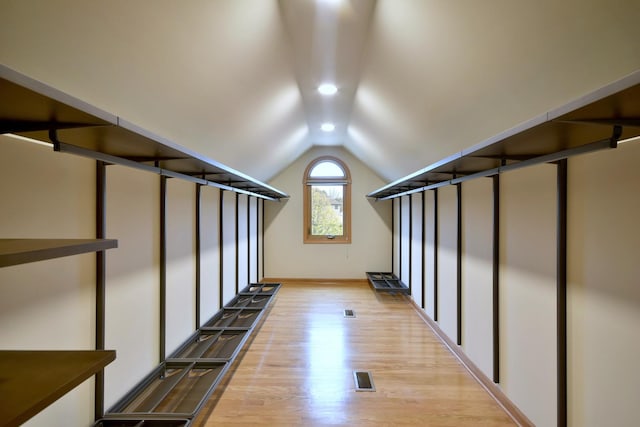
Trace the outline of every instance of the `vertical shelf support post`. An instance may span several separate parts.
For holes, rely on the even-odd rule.
[[[397,199],[393,198],[391,201],[391,224],[392,228],[391,237],[391,267],[389,271],[395,273],[394,269],[395,263],[395,235],[394,237],[395,229],[395,224],[396,220],[395,213],[395,204]],[[398,235],[399,237],[399,232]]]
[[[408,280],[409,294],[413,297],[412,287],[413,277],[413,267],[412,263],[413,249],[413,192],[409,196],[409,221],[408,244],[408,263],[409,267],[408,276]]]
[[[425,275],[426,271],[425,264],[425,254],[426,234],[425,230],[426,226],[425,209],[425,193],[424,191],[420,193],[421,195],[421,259],[421,308],[425,310]]]
[[[223,290],[224,268],[224,256],[223,251],[224,226],[223,215],[224,193],[225,190],[220,189],[219,194],[219,213],[218,217],[219,223],[218,243],[219,261],[219,307],[222,308],[223,306]]]
[[[568,162],[566,158],[557,163],[557,195],[558,199],[557,232],[557,376],[557,427],[565,427],[567,423],[567,200]]]
[[[398,246],[399,244],[398,253],[398,277],[401,281],[402,279],[403,254],[402,247],[403,249],[402,234],[403,217],[402,212],[402,195],[398,199],[398,205],[399,203],[398,210]]]
[[[233,193],[235,198],[235,286],[235,292],[236,296],[240,291],[239,280],[239,259],[240,255],[239,250],[239,218],[240,214],[239,209],[239,193]]]
[[[105,299],[106,289],[105,285],[106,279],[105,262],[106,255],[105,251],[96,251],[96,297],[95,350],[105,350]],[[96,239],[102,239],[106,238],[106,164],[101,161],[96,161]],[[95,374],[94,393],[94,411],[95,419],[101,418],[104,414],[104,371],[102,369]]]
[[[265,258],[264,231],[265,217],[264,200],[259,198],[258,203],[258,210],[260,211],[260,215],[262,219],[261,224],[261,228],[258,232],[260,239],[260,243],[262,247],[262,258],[261,262],[262,274],[258,279],[264,279],[265,275]]]
[[[456,265],[457,270],[456,274],[457,292],[456,290],[457,308],[457,344],[462,346],[462,183],[456,184],[457,204],[457,242]]]
[[[434,321],[437,322],[438,320],[438,248],[439,244],[438,227],[438,190],[437,188],[433,190],[434,192],[434,270],[433,268],[434,286],[433,294],[434,302]]]
[[[202,184],[196,184],[195,203],[195,283],[195,321],[196,329],[200,327],[201,309],[201,194]]]
[[[493,329],[493,380],[497,385],[500,381],[500,351],[499,308],[499,278],[500,256],[500,174],[492,175],[493,199],[493,243],[492,247],[493,269],[492,299]]]
[[[160,363],[164,363],[166,356],[166,270],[167,258],[166,254],[167,246],[166,232],[167,228],[167,217],[166,213],[167,195],[167,176],[161,176],[160,179],[160,276],[160,317],[159,321],[160,325],[159,350],[159,357]]]

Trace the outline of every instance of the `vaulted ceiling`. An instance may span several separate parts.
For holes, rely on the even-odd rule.
[[[396,179],[593,90],[640,68],[640,3],[636,0],[543,0],[536,2],[515,2],[511,0],[215,0],[112,0],[107,2],[8,0],[0,1],[0,62],[7,66],[263,181],[268,181],[314,145],[342,145],[386,180]],[[316,88],[326,81],[334,82],[339,91],[332,97],[323,97]],[[319,126],[326,121],[336,124],[334,132],[322,132]]]

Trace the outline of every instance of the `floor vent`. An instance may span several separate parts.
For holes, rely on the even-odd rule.
[[[356,387],[356,391],[371,391],[371,392],[375,391],[375,388],[371,374],[369,371],[354,371],[353,376],[354,374],[354,379]]]
[[[344,317],[349,318],[354,318],[356,317],[355,312],[351,309],[345,309],[344,312]]]

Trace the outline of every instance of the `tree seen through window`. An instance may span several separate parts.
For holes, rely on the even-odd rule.
[[[350,243],[350,176],[345,164],[337,158],[325,156],[312,161],[305,171],[304,186],[304,209],[305,243]]]
[[[325,236],[339,236],[343,235],[343,190],[342,186],[332,186],[312,185],[312,199],[311,234]]]

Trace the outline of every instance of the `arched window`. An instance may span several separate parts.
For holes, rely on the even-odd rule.
[[[351,217],[350,213],[351,201],[351,182],[349,170],[341,160],[330,156],[323,156],[312,161],[306,168],[304,178],[304,243],[351,243]]]

